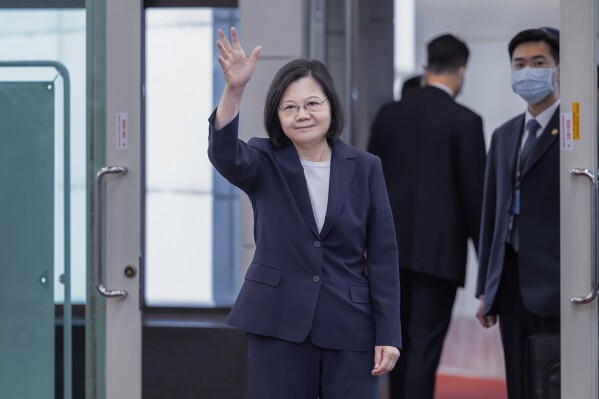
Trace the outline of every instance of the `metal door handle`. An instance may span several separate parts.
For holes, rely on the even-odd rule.
[[[590,169],[572,168],[570,171],[571,174],[577,176],[585,176],[590,180],[591,184],[590,197],[591,195],[591,278],[591,291],[585,296],[575,296],[570,298],[570,301],[575,304],[586,304],[592,302],[597,296],[597,216],[597,203],[596,199],[597,187],[597,177]]]
[[[98,291],[105,297],[121,297],[123,298],[127,296],[127,291],[123,290],[108,290],[103,286],[102,275],[102,239],[103,235],[102,224],[102,180],[105,175],[110,174],[127,174],[127,168],[123,166],[107,166],[100,169],[96,175],[95,210],[95,249],[96,259],[97,287]]]

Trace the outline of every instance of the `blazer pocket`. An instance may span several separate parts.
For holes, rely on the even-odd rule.
[[[370,299],[369,286],[367,285],[350,284],[350,298],[352,302],[357,303],[370,303]]]
[[[252,263],[246,272],[245,279],[270,285],[276,287],[279,285],[281,278],[282,274],[282,270],[272,267],[256,263]]]

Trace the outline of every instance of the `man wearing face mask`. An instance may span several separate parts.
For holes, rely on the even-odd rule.
[[[476,295],[481,301],[476,316],[483,327],[491,327],[498,320],[504,352],[508,399],[525,399],[526,395],[526,375],[530,372],[526,365],[526,341],[530,336],[540,333],[559,333],[560,240],[559,181],[559,31],[549,28],[524,30],[513,37],[508,46],[512,70],[512,89],[528,103],[526,111],[505,123],[494,132],[486,164],[484,196],[479,248],[479,271]]]

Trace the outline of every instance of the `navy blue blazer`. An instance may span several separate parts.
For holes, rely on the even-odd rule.
[[[220,174],[248,195],[253,207],[255,252],[239,294],[228,319],[228,324],[245,331],[300,343],[309,336],[314,344],[324,348],[359,351],[372,350],[376,344],[401,347],[398,255],[392,216],[379,158],[350,146],[338,139],[330,141],[332,149],[328,206],[322,230],[318,232],[300,159],[293,145],[277,148],[266,138],[253,138],[246,143],[238,139],[238,117],[219,131],[214,131],[214,113],[210,119],[208,158]]]
[[[523,302],[527,309],[538,316],[546,317],[559,316],[560,256],[560,210],[559,169],[559,107],[545,129],[521,174],[521,193],[519,222],[519,237],[518,268]],[[507,238],[517,156],[524,126],[524,113],[507,122],[494,132],[487,159],[479,251],[479,271],[477,285],[477,296],[485,295],[485,314],[497,314],[497,294],[504,264],[505,244]]]

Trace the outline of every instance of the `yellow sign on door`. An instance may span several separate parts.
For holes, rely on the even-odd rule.
[[[580,103],[578,102],[573,102],[572,105],[572,130],[573,140],[577,141],[580,140]]]

